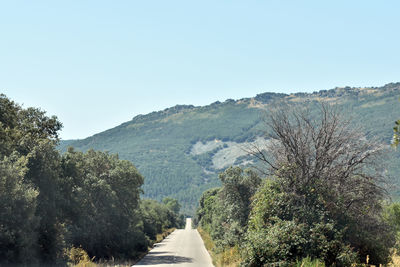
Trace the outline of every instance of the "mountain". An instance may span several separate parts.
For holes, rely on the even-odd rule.
[[[192,214],[203,191],[219,185],[218,173],[230,165],[250,166],[256,162],[248,156],[243,148],[255,142],[259,142],[265,131],[263,119],[267,108],[272,105],[283,103],[291,105],[309,106],[311,111],[315,111],[318,102],[323,101],[336,104],[345,116],[351,116],[354,123],[362,126],[367,138],[375,137],[385,144],[390,144],[394,121],[400,118],[400,83],[393,83],[380,87],[356,88],[345,87],[311,93],[280,94],[274,93],[263,93],[251,98],[236,100],[229,99],[223,102],[216,102],[206,106],[178,105],[164,110],[144,115],[138,115],[131,120],[116,127],[81,140],[66,140],[60,142],[59,149],[64,152],[69,145],[83,152],[91,148],[119,154],[120,158],[132,161],[146,179],[143,188],[145,197],[160,199],[166,196],[176,198],[181,202],[186,213]],[[389,172],[395,177],[399,173],[400,153],[393,150],[389,156],[388,164]]]

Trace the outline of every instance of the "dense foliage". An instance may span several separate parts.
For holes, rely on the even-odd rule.
[[[261,180],[255,172],[249,169],[243,171],[240,167],[230,167],[218,176],[223,184],[220,188],[210,189],[204,192],[200,200],[199,207],[196,216],[196,220],[201,228],[207,231],[216,242],[218,247],[222,249],[226,247],[232,247],[241,244],[247,228],[247,224],[250,211],[250,201],[252,196],[255,192],[261,182]]]
[[[266,147],[255,147],[252,153],[268,166],[267,173],[268,177],[261,183],[250,183],[244,198],[252,201],[245,201],[234,194],[231,188],[239,187],[244,179],[233,179],[240,170],[233,171],[229,169],[221,175],[222,188],[206,191],[202,196],[197,214],[200,226],[210,233],[216,244],[216,251],[226,250],[236,246],[240,248],[243,266],[261,266],[275,264],[294,266],[300,259],[322,260],[328,266],[349,266],[353,263],[365,262],[367,255],[371,264],[382,264],[389,262],[396,239],[396,232],[399,228],[400,208],[396,205],[384,210],[385,191],[382,186],[385,178],[382,174],[382,146],[370,139],[364,138],[363,133],[341,117],[336,110],[327,105],[319,105],[319,113],[282,106],[270,111],[267,122],[271,140]],[[232,219],[226,212],[232,206],[242,215]],[[237,186],[226,185],[226,177],[231,177],[230,181]],[[230,203],[222,192],[231,192]]]
[[[57,149],[58,134],[61,124],[55,117],[47,117],[43,111],[32,108],[24,109],[1,94],[0,99],[0,265],[13,263],[64,264],[66,259],[65,251],[72,247],[81,248],[87,252],[90,258],[94,257],[98,259],[121,258],[125,259],[134,258],[141,252],[145,251],[158,234],[172,227],[182,227],[183,219],[179,214],[180,205],[176,200],[168,198],[162,203],[155,201],[140,199],[143,177],[131,162],[119,159],[117,155],[90,150],[85,153],[78,152],[71,148],[61,156]]]
[[[397,101],[400,95],[400,83],[386,85],[382,87],[362,88],[338,88],[311,93],[298,93],[289,95],[269,93],[260,94],[255,97],[237,100],[229,100],[201,107],[187,106],[178,106],[145,115],[139,115],[129,121],[114,128],[85,139],[61,142],[61,150],[66,151],[66,147],[70,145],[81,151],[93,149],[118,153],[122,159],[130,160],[146,178],[143,188],[146,197],[158,199],[160,201],[167,196],[177,199],[182,203],[182,210],[192,215],[203,191],[221,185],[218,174],[229,166],[219,167],[214,164],[215,159],[226,161],[224,152],[230,150],[222,145],[201,154],[191,154],[193,148],[196,143],[217,140],[228,145],[236,143],[240,145],[262,135],[264,130],[262,118],[263,110],[274,104],[283,104],[308,106],[315,110],[315,103],[322,100],[337,104],[344,113],[353,118],[355,122],[363,125],[366,137],[377,137],[383,144],[389,144],[392,137],[391,129],[394,121],[400,119],[400,111]],[[390,174],[400,173],[400,151],[394,151],[392,156],[389,160],[388,170]],[[239,155],[233,154],[235,161],[233,165],[250,163],[245,157],[242,161]],[[393,189],[392,195],[399,195],[397,189]],[[400,183],[395,179],[394,183]]]

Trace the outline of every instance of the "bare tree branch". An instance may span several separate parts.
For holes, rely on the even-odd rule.
[[[300,196],[312,187],[320,191],[330,191],[325,195],[332,199],[332,203],[342,203],[348,209],[359,209],[357,203],[364,203],[366,197],[371,198],[381,197],[387,193],[381,185],[384,180],[379,159],[382,155],[382,145],[373,140],[366,140],[361,130],[353,127],[349,119],[344,119],[337,108],[321,103],[317,116],[304,108],[290,108],[286,106],[276,107],[270,110],[265,121],[269,131],[266,137],[269,141],[267,146],[261,147],[254,142],[249,148],[248,152],[267,165],[269,174],[287,181],[286,185],[292,188],[286,188],[288,192],[292,192]]]

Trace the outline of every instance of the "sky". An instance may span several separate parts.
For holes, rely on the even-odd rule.
[[[102,1],[98,0],[40,1],[0,0],[0,92],[25,107],[39,107],[51,115],[56,115],[64,126],[60,134],[62,139],[73,139],[84,138],[131,120],[134,116],[164,109],[179,104],[207,105],[213,102],[254,96],[263,92],[310,92],[344,86],[379,86],[400,80],[400,1],[312,1],[266,0],[262,1],[208,0],[197,1],[183,0]]]

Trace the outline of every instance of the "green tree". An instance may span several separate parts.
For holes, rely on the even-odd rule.
[[[248,236],[249,252],[246,257],[252,264],[267,263],[269,259],[295,261],[295,257],[322,257],[328,266],[334,263],[346,265],[348,260],[354,257],[354,252],[358,253],[359,260],[364,260],[368,254],[372,263],[387,263],[390,257],[390,249],[394,244],[394,236],[392,228],[382,218],[382,204],[386,193],[380,186],[383,179],[380,158],[382,154],[381,146],[372,140],[366,140],[359,129],[353,129],[349,121],[345,121],[335,109],[326,105],[322,105],[318,114],[311,114],[304,110],[299,110],[281,107],[271,111],[267,122],[272,132],[270,146],[265,150],[259,148],[253,153],[268,165],[273,183],[266,183],[261,191],[255,195]],[[282,245],[290,247],[284,255],[270,250],[260,253],[264,249],[258,246],[270,244],[280,240]],[[282,238],[290,225],[297,237],[295,240]],[[260,237],[264,238],[262,242],[258,242]]]
[[[62,157],[56,149],[61,124],[56,117],[47,117],[43,110],[32,108],[24,109],[3,95],[0,95],[0,264],[31,263],[54,265],[65,263],[64,252],[67,247],[82,247],[91,256],[97,259],[122,258],[137,258],[140,252],[146,251],[150,243],[149,236],[153,239],[165,229],[182,225],[183,221],[179,213],[180,205],[176,200],[169,198],[165,199],[165,204],[147,200],[141,205],[140,197],[143,178],[131,162],[119,159],[117,155],[90,150],[85,153],[74,151],[71,147]]]
[[[144,227],[144,232],[149,239],[155,240],[158,233],[162,233],[166,227],[165,223],[167,218],[166,213],[162,209],[159,202],[155,200],[143,199],[140,204],[141,211]]]
[[[397,251],[400,251],[400,203],[396,202],[395,203],[391,203],[391,204],[386,206],[384,210],[384,217],[387,222],[395,229],[396,233],[396,247]]]
[[[37,243],[38,253],[41,262],[52,263],[61,258],[64,246],[64,237],[65,229],[63,225],[64,221],[62,213],[61,185],[61,172],[60,163],[61,159],[53,141],[49,140],[45,140],[38,142],[28,154],[27,173],[25,179],[30,182],[39,193],[37,200],[36,215],[39,220],[38,230],[37,228],[38,239]]]
[[[143,231],[143,224],[139,208],[139,202],[143,178],[132,164],[127,161],[119,160],[116,155],[90,150],[86,153],[78,152],[71,149],[63,155],[62,164],[64,179],[74,186],[70,189],[72,209],[68,211],[69,216],[68,237],[70,243],[77,247],[82,246],[91,257],[105,258],[118,257],[126,258],[135,257],[138,251],[146,251],[148,243]]]
[[[242,237],[247,228],[247,224],[250,208],[251,198],[256,191],[261,182],[260,177],[255,172],[250,169],[243,170],[239,167],[230,167],[219,175],[222,185],[219,196],[223,209],[223,221],[221,224],[225,230],[223,239],[229,246],[233,246],[236,244],[240,244]]]
[[[169,197],[167,197],[162,200],[162,203],[166,205],[166,207],[170,209],[170,210],[176,214],[180,214],[179,213],[181,206],[177,200]]]
[[[38,224],[38,219],[35,213],[37,203],[38,191],[33,188],[33,186],[24,182],[24,177],[26,170],[26,158],[13,155],[10,157],[5,157],[0,162],[0,263],[10,264],[13,263],[35,263],[37,254],[35,249],[36,245],[37,237],[35,232]]]
[[[56,214],[58,209],[56,198],[58,190],[58,174],[59,155],[55,148],[58,138],[58,132],[62,125],[55,117],[47,117],[44,111],[33,108],[23,109],[4,95],[0,95],[0,161],[6,172],[2,178],[9,181],[8,185],[14,185],[6,195],[15,192],[15,196],[8,199],[16,202],[8,202],[9,207],[15,207],[22,205],[21,210],[15,211],[16,219],[23,218],[27,219],[26,223],[21,223],[21,232],[29,236],[30,244],[24,247],[24,254],[29,253],[33,257],[28,261],[35,261],[37,256],[41,261],[54,261],[61,250],[62,238],[62,226]],[[6,248],[7,253],[16,255],[21,251],[19,247],[10,246]],[[21,188],[26,188],[26,194],[25,198],[19,195]],[[16,261],[19,259],[13,256],[4,260]],[[14,236],[9,236],[9,242],[15,242]],[[25,232],[28,228],[32,231],[29,235]],[[24,161],[24,166],[15,163]],[[1,212],[5,211],[6,207],[1,207]],[[11,182],[11,178],[16,180]],[[19,226],[14,225],[15,229]],[[0,189],[4,190],[8,187]]]
[[[199,206],[196,212],[196,216],[195,221],[198,225],[208,232],[211,232],[211,225],[214,220],[213,217],[217,212],[215,211],[216,205],[217,207],[216,201],[218,201],[217,197],[218,191],[219,193],[220,188],[213,188],[206,190],[202,195],[199,201]]]
[[[319,258],[324,260],[330,266],[333,262],[339,266],[347,266],[358,261],[358,256],[344,239],[343,236],[344,232],[333,219],[330,218],[329,214],[324,207],[324,201],[320,198],[315,198],[313,203],[309,203],[308,206],[301,205],[293,195],[287,193],[279,180],[273,180],[267,179],[263,183],[259,190],[254,196],[246,240],[244,259],[244,265],[249,266],[261,266],[265,264],[280,262],[282,266],[288,265],[292,265],[299,259],[310,257],[314,259]]]
[[[4,155],[8,155],[14,152],[18,152],[23,155],[27,155],[40,141],[49,140],[58,141],[58,132],[62,127],[62,125],[55,116],[47,117],[45,112],[35,108],[30,108],[24,109],[20,106],[6,97],[6,96],[0,93],[0,154]]]
[[[203,193],[197,213],[197,220],[202,228],[208,231],[217,244],[222,249],[225,247],[232,247],[240,244],[244,233],[246,232],[248,218],[250,210],[251,197],[256,191],[261,181],[258,175],[253,171],[249,169],[243,170],[239,167],[230,167],[218,176],[222,183],[222,187],[218,189],[211,189]]]
[[[155,200],[147,199],[142,200],[140,205],[144,226],[144,231],[147,236],[152,240],[156,240],[156,235],[160,234],[169,229],[175,227],[183,227],[183,217],[177,213],[175,211],[179,211],[180,204],[174,199],[170,198],[165,198],[162,203]],[[171,206],[175,208],[174,212],[171,208]]]

